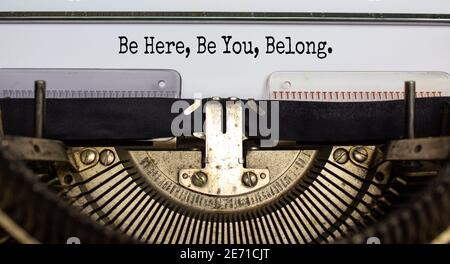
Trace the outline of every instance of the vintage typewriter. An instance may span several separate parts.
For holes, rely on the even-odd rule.
[[[448,75],[439,73],[392,74],[388,73],[275,73],[268,80],[267,100],[211,97],[211,98],[180,99],[180,79],[176,72],[163,70],[133,71],[106,71],[22,70],[2,70],[0,75],[1,87],[0,202],[1,243],[96,243],[239,244],[370,243],[445,243],[449,241],[450,208],[450,107]],[[394,86],[386,90],[357,89],[341,91],[331,89],[318,91],[300,89],[302,79],[326,80],[371,78],[376,81],[395,78]]]

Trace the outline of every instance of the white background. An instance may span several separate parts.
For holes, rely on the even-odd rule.
[[[439,71],[450,72],[450,26],[438,26],[314,25],[271,25],[183,24],[140,24],[136,25],[124,24],[108,24],[24,25],[1,24],[0,29],[0,67],[5,68],[110,68],[173,69],[178,71],[182,78],[182,96],[189,97],[200,91],[205,96],[230,96],[262,98],[268,93],[265,87],[268,76],[275,71]],[[196,45],[195,35],[204,35],[211,39],[219,40],[222,34],[232,34],[235,38],[243,40],[252,39],[263,49],[266,34],[279,38],[289,35],[298,40],[326,40],[333,49],[333,53],[321,60],[314,56],[300,55],[286,55],[270,56],[262,54],[256,59],[250,56],[217,54],[211,55],[200,55],[192,54],[188,59],[174,54],[168,55],[118,54],[119,46],[118,36],[123,35],[142,41],[145,35],[154,35],[163,40],[181,40],[190,45],[193,52]]]
[[[370,12],[393,13],[450,13],[450,0],[0,0],[0,11],[114,11],[221,11],[280,12]]]

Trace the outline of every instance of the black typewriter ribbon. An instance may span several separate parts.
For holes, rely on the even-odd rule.
[[[81,99],[47,99],[45,134],[46,138],[68,141],[97,140],[140,140],[172,136],[171,129],[171,122],[178,113],[171,113],[171,106],[175,101],[184,99],[160,98],[85,98]],[[281,140],[295,140],[302,144],[329,144],[380,143],[393,139],[398,139],[404,136],[404,130],[405,104],[403,100],[393,101],[359,102],[317,102],[279,101],[279,135]],[[6,135],[25,136],[33,137],[33,119],[34,103],[33,99],[23,99],[5,98],[0,100],[0,105],[3,117],[3,124]],[[441,132],[443,109],[444,103],[450,101],[450,97],[416,98],[416,137],[440,136]],[[185,99],[191,104],[193,100]]]

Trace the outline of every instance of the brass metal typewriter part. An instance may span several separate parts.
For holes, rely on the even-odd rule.
[[[35,138],[30,138],[2,135],[0,151],[0,223],[4,230],[0,232],[0,243],[17,242],[65,243],[68,238],[77,237],[83,243],[112,243],[119,242],[183,244],[188,243],[211,244],[246,244],[266,243],[275,244],[334,243],[365,243],[374,236],[383,243],[446,242],[445,232],[450,222],[450,168],[449,164],[450,140],[448,136],[429,138],[414,138],[414,112],[408,112],[407,121],[410,129],[404,139],[392,141],[379,145],[302,146],[293,141],[281,141],[273,148],[258,147],[254,139],[245,137],[242,132],[241,108],[228,108],[226,117],[227,131],[223,134],[218,125],[223,121],[213,103],[207,104],[205,132],[191,137],[175,137],[115,145],[57,141],[43,138],[45,100],[38,83],[36,91],[36,115]]]

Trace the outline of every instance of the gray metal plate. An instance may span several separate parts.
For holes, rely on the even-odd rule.
[[[47,84],[47,98],[98,98],[107,97],[111,98],[122,97],[160,97],[179,98],[181,93],[181,78],[179,72],[172,70],[127,70],[105,69],[0,69],[0,97],[23,98],[30,98],[34,97],[34,80],[45,80]]]
[[[437,97],[450,95],[450,77],[448,73],[441,72],[351,72],[274,72],[268,77],[267,87],[270,99],[277,100],[320,101],[335,101],[339,102],[360,101],[372,101],[403,100],[404,96],[404,82],[411,80],[416,81],[416,97],[420,98],[425,97]]]

